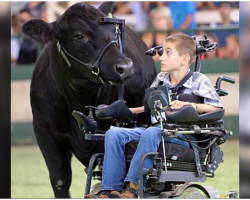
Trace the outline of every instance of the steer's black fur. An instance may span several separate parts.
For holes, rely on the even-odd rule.
[[[56,45],[56,39],[66,48],[68,52],[84,62],[89,62],[97,59],[101,52],[108,43],[114,39],[115,26],[111,24],[102,24],[99,22],[101,17],[105,17],[112,9],[113,3],[109,2],[104,2],[98,10],[91,6],[80,3],[76,4],[71,7],[56,21],[52,23],[47,23],[41,20],[32,20],[26,23],[23,27],[23,32],[35,40],[43,43],[44,47],[37,61],[33,75],[31,85],[31,102],[34,128],[37,140],[49,170],[50,178],[54,193],[56,198],[66,198],[70,197],[69,189],[71,184],[72,173],[70,163],[72,153],[87,167],[92,155],[97,152],[103,152],[103,143],[84,140],[84,133],[79,130],[76,123],[71,114],[73,110],[78,110],[84,112],[87,116],[88,110],[84,108],[87,105],[109,104],[117,100],[117,87],[106,84],[104,85],[100,84],[100,80],[82,65],[69,58],[73,67],[69,67],[58,51]],[[101,61],[100,68],[100,76],[106,81],[111,81],[118,83],[125,81],[125,92],[124,99],[129,107],[137,107],[143,105],[144,89],[150,86],[156,74],[153,61],[150,57],[145,57],[146,46],[140,38],[126,26],[125,56],[122,54],[115,45],[109,48],[105,53]],[[131,59],[133,62],[133,66],[128,67],[129,63],[131,66]],[[122,67],[117,71],[117,65]],[[77,37],[82,34],[82,39]]]

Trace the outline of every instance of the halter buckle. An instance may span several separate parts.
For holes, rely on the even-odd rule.
[[[117,37],[117,35],[120,34],[119,24],[116,24],[115,37],[116,39]]]
[[[97,72],[96,72],[93,70],[94,68],[90,71],[97,76],[98,76],[98,75],[100,71],[100,70],[97,66]]]

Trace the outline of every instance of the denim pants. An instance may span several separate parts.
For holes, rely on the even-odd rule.
[[[115,127],[110,129],[106,132],[105,139],[105,150],[103,168],[102,179],[102,183],[101,190],[115,190],[120,191],[124,189],[124,182],[132,182],[138,184],[139,174],[138,176],[139,161],[142,155],[147,152],[157,152],[159,145],[162,140],[161,134],[161,130],[159,127],[141,128],[135,128],[131,129],[127,128],[121,128]],[[136,151],[132,159],[128,173],[126,174],[126,164],[124,150],[125,152],[125,145],[132,141],[139,141]],[[168,137],[165,141],[171,143],[179,144],[189,148],[189,143],[172,137]],[[144,162],[144,168],[148,169],[153,166],[153,161],[151,158],[147,158]],[[179,135],[180,137],[184,137],[183,135]]]

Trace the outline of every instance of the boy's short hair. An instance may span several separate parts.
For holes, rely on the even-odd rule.
[[[165,39],[165,43],[170,42],[170,43],[174,43],[177,50],[180,56],[184,55],[185,54],[189,54],[190,58],[189,64],[191,64],[194,60],[196,56],[196,44],[194,40],[188,35],[184,34],[174,34],[172,35],[171,35]]]

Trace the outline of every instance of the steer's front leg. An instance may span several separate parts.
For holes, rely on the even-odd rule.
[[[68,148],[67,148],[65,144],[61,143],[54,138],[54,135],[59,135],[59,133],[55,134],[51,133],[52,128],[50,128],[44,124],[41,125],[34,120],[34,127],[36,136],[38,143],[46,162],[47,167],[49,171],[50,181],[54,192],[55,198],[70,198],[70,194],[69,190],[71,185],[72,175],[71,164],[70,164],[72,156],[72,151]]]

